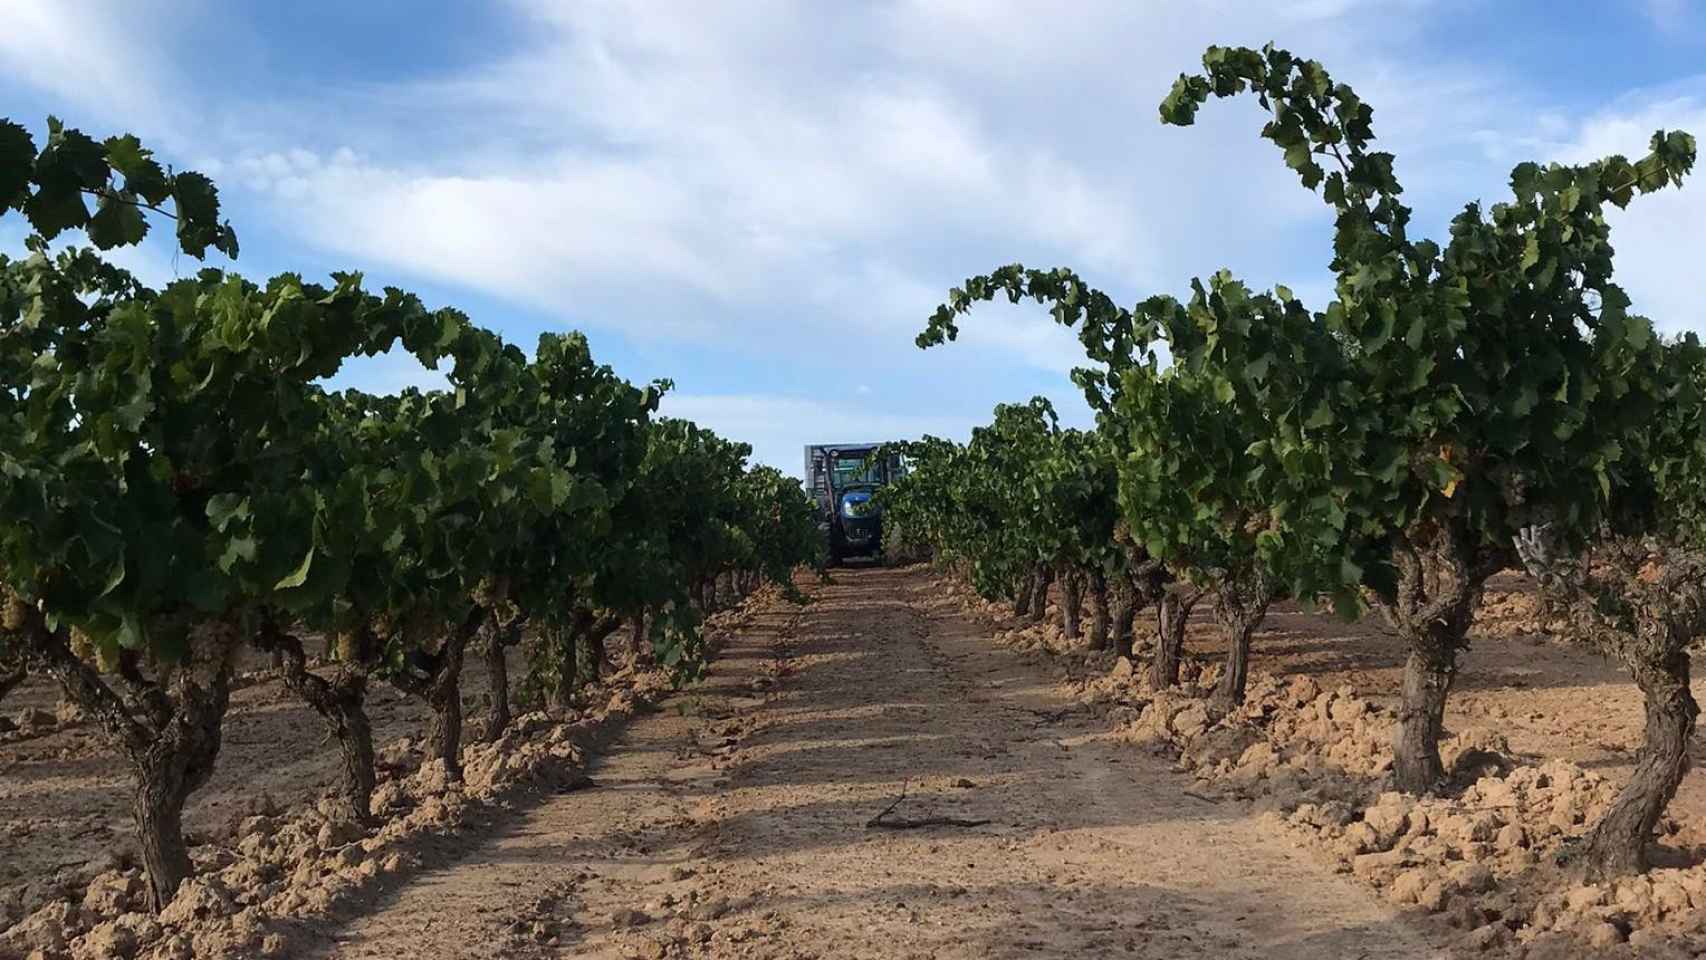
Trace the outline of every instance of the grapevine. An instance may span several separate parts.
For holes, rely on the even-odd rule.
[[[369,822],[375,753],[363,702],[371,679],[388,682],[433,707],[429,741],[449,780],[461,776],[461,667],[471,648],[505,649],[533,636],[541,675],[527,679],[566,707],[602,658],[602,640],[628,621],[653,655],[684,682],[702,669],[701,619],[719,600],[709,586],[723,576],[739,595],[767,579],[791,588],[794,568],[821,553],[804,491],[772,470],[747,466],[750,450],[694,426],[653,417],[664,383],[636,388],[593,360],[583,336],[545,335],[530,357],[453,309],[430,309],[404,290],[367,291],[359,274],[335,274],[327,286],[286,273],[259,284],[213,269],[155,292],[85,249],[49,254],[48,240],[81,227],[98,249],[144,241],[149,216],[175,219],[182,252],[237,254],[235,233],[218,218],[217,190],[204,176],[163,169],[133,137],[95,141],[54,121],[39,153],[24,128],[0,122],[0,214],[18,210],[34,230],[25,260],[0,260],[0,563],[6,590],[0,664],[25,663],[60,682],[71,700],[97,719],[131,764],[150,905],[160,910],[193,870],[180,824],[186,799],[209,778],[217,760],[237,652],[246,643],[275,655],[287,686],[319,713],[342,748],[344,815]],[[347,359],[395,349],[447,371],[449,389],[378,396],[323,387]],[[306,638],[328,636],[328,669],[310,663]],[[495,736],[507,721],[507,682],[487,728]]]

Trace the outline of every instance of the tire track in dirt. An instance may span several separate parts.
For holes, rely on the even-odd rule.
[[[1191,797],[1168,763],[1110,741],[1034,667],[989,644],[982,631],[934,593],[923,571],[841,570],[807,608],[757,610],[748,629],[729,641],[707,681],[638,719],[590,772],[598,787],[549,799],[498,831],[449,843],[442,863],[334,935],[327,957],[604,957],[905,958],[1122,956],[1156,958],[1418,958],[1440,953],[1385,905],[1239,814]],[[871,829],[866,822],[905,792],[891,818],[953,817],[991,822],[975,828]]]

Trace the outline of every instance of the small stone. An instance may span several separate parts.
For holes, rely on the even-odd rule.
[[[1336,699],[1332,702],[1329,708],[1329,716],[1332,721],[1341,725],[1349,726],[1366,713],[1369,707],[1368,702],[1359,698],[1352,697]]]
[[[1475,789],[1479,794],[1483,805],[1504,809],[1518,806],[1515,792],[1509,783],[1499,777],[1485,777],[1475,783]]]
[[[233,900],[219,881],[209,877],[192,877],[181,884],[171,902],[160,912],[159,920],[163,923],[182,927],[194,921],[226,916],[234,912]]]
[[[1417,902],[1428,883],[1428,878],[1421,870],[1413,869],[1399,874],[1392,883],[1387,892],[1388,899],[1395,904],[1404,905],[1412,904]]]
[[[631,928],[646,925],[652,921],[652,917],[641,910],[630,908],[622,908],[611,913],[610,920],[612,926],[619,928]]]
[[[1645,877],[1632,877],[1617,885],[1614,898],[1616,905],[1630,914],[1637,915],[1645,914],[1652,904],[1651,889],[1650,884]]]
[[[1597,949],[1608,949],[1623,942],[1623,934],[1617,927],[1610,923],[1601,922],[1593,925],[1587,929],[1585,937],[1588,944]]]
[[[1413,859],[1408,856],[1407,851],[1400,848],[1389,851],[1367,853],[1353,858],[1351,862],[1351,870],[1354,875],[1366,880],[1375,881],[1413,863]]]
[[[1469,943],[1475,950],[1488,951],[1502,946],[1508,938],[1509,930],[1503,923],[1495,922],[1475,928],[1468,936]]]
[[[693,907],[688,911],[689,919],[700,921],[709,921],[718,919],[734,909],[734,904],[727,896],[716,896]]]
[[[1564,898],[1566,905],[1571,912],[1585,912],[1591,908],[1603,904],[1605,900],[1605,892],[1602,888],[1592,885],[1586,885],[1573,888],[1565,893]]]
[[[140,877],[132,871],[108,871],[100,874],[87,886],[83,902],[83,907],[95,916],[112,918],[131,911],[138,903],[144,891]]]
[[[1285,691],[1285,698],[1291,705],[1300,707],[1316,699],[1321,693],[1319,685],[1313,678],[1306,676],[1294,676],[1287,684]]]
[[[183,934],[172,934],[155,946],[150,955],[150,960],[193,960],[194,954],[190,938]]]
[[[72,946],[72,957],[76,960],[107,960],[111,958],[127,960],[136,954],[140,946],[133,930],[108,920],[97,925]]]
[[[416,751],[414,742],[410,738],[404,737],[390,743],[380,749],[376,758],[378,766],[393,768],[403,768],[412,765]]]
[[[1206,708],[1200,704],[1194,704],[1177,713],[1171,723],[1172,732],[1179,737],[1189,739],[1199,735],[1206,731],[1211,722]]]
[[[1447,901],[1447,892],[1444,884],[1436,880],[1423,887],[1417,898],[1417,904],[1424,909],[1432,913],[1437,913],[1443,910]]]
[[[1426,836],[1436,831],[1436,826],[1432,817],[1427,811],[1418,807],[1410,811],[1407,817],[1408,824],[1407,835],[1417,837]]]
[[[1501,851],[1506,852],[1527,848],[1529,841],[1527,833],[1521,825],[1512,823],[1500,828],[1493,841],[1495,848]]]
[[[1364,812],[1363,822],[1375,833],[1375,842],[1371,849],[1389,849],[1403,835],[1409,826],[1409,819],[1402,800],[1388,801],[1387,796],[1383,796],[1377,804],[1368,808]]]
[[[42,709],[33,707],[21,710],[17,716],[17,726],[29,729],[43,729],[57,726],[57,721],[54,715]]]
[[[1329,800],[1320,804],[1302,804],[1293,815],[1294,821],[1304,823],[1322,830],[1338,827],[1343,827],[1353,822],[1354,815],[1349,806],[1338,800]]]
[[[75,936],[81,928],[78,924],[77,909],[63,900],[48,903],[5,931],[8,948],[14,945],[35,947],[52,956],[59,956],[66,948],[68,935]]]
[[[1453,867],[1450,874],[1453,887],[1459,890],[1474,893],[1481,893],[1492,889],[1496,881],[1489,867],[1478,863],[1463,863]]]
[[[1337,843],[1341,854],[1347,857],[1353,857],[1376,850],[1378,843],[1378,836],[1375,830],[1365,822],[1356,822],[1348,825],[1343,836]]]
[[[366,831],[361,825],[351,820],[339,818],[327,821],[318,831],[317,840],[322,849],[330,850],[348,844],[357,842],[366,838]]]
[[[1463,839],[1473,842],[1485,842],[1492,841],[1501,827],[1501,822],[1497,815],[1487,811],[1480,811],[1467,818],[1461,827]]]
[[[1630,933],[1627,942],[1632,952],[1644,960],[1689,960],[1693,952],[1685,950],[1676,940],[1651,928],[1638,928]]]
[[[78,705],[67,699],[61,699],[56,703],[54,714],[57,725],[73,725],[85,721],[89,717]]]
[[[1667,880],[1654,880],[1651,896],[1653,905],[1663,914],[1682,913],[1692,909],[1689,895],[1686,889],[1679,883]]]

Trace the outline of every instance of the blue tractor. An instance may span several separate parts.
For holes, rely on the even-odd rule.
[[[825,532],[828,541],[830,565],[835,565],[850,557],[879,558],[882,547],[882,520],[880,507],[872,500],[876,491],[904,473],[904,464],[898,453],[876,459],[871,456],[885,444],[880,443],[809,444],[805,448],[805,472],[808,488],[818,503],[820,511],[819,527]]]

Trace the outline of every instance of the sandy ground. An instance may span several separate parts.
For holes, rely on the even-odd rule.
[[[591,771],[596,787],[530,801],[432,844],[413,879],[296,931],[294,955],[325,957],[922,957],[1057,956],[1378,958],[1439,956],[1435,934],[1232,806],[1199,799],[1168,762],[1104,737],[1106,726],[1056,681],[1074,669],[1070,659],[997,648],[988,637],[1001,624],[965,611],[925,569],[840,571],[808,607],[762,606],[729,642],[707,681],[631,722]],[[1618,780],[1627,773],[1642,724],[1639,695],[1611,664],[1539,634],[1525,581],[1500,577],[1483,605],[1447,721],[1452,732],[1480,726],[1505,735],[1516,752],[1571,760]],[[128,773],[91,725],[73,722],[0,733],[0,887],[72,881],[95,862],[130,845]],[[191,802],[191,836],[211,832],[263,791],[287,808],[318,798],[334,778],[335,754],[318,720],[273,681],[236,693],[217,775]],[[1352,625],[1280,606],[1257,637],[1253,667],[1395,700],[1402,650],[1374,621]],[[426,710],[377,685],[371,698],[377,741],[421,734]],[[1670,812],[1692,836],[1706,828],[1706,774],[1692,771]],[[7,697],[5,715],[54,710],[54,690],[37,682]],[[866,824],[903,794],[889,821],[948,817],[989,823],[884,830]],[[1220,656],[1205,604],[1191,624],[1190,656],[1204,662]],[[475,731],[486,685],[473,660],[465,690]]]
[[[1460,660],[1460,672],[1448,703],[1446,723],[1448,734],[1478,728],[1501,734],[1517,754],[1538,759],[1564,759],[1620,782],[1631,772],[1644,721],[1642,696],[1624,672],[1610,660],[1544,633],[1537,620],[1533,581],[1505,573],[1491,580],[1470,633],[1471,647]],[[1327,690],[1349,683],[1360,695],[1395,707],[1399,700],[1404,652],[1377,615],[1352,625],[1284,603],[1275,607],[1253,641],[1251,667],[1281,676],[1310,674]],[[1693,767],[1667,812],[1686,827],[1683,840],[1706,844],[1706,740],[1697,735],[1692,746]],[[1203,662],[1220,660],[1223,651],[1206,601],[1194,611],[1187,642],[1191,656]],[[1706,675],[1697,672],[1692,687],[1696,700],[1706,703]]]
[[[85,864],[98,859],[134,860],[137,856],[130,811],[131,771],[96,725],[82,720],[45,727],[24,725],[0,736],[0,893],[22,884],[87,881]],[[233,693],[215,773],[210,783],[191,797],[186,813],[186,832],[191,842],[213,835],[265,793],[284,810],[319,799],[337,779],[338,752],[321,719],[276,680],[249,684]],[[388,685],[376,682],[369,687],[368,708],[377,746],[400,737],[420,738],[425,731],[431,710],[419,700],[408,699]],[[53,716],[60,700],[58,688],[45,680],[33,679],[5,699],[4,714],[15,721],[30,710]],[[465,736],[472,738],[482,730],[487,681],[480,658],[469,657],[463,693],[469,712]],[[265,658],[251,654],[241,665],[247,672],[265,667]]]
[[[591,774],[597,787],[552,798],[501,826],[451,842],[415,882],[323,930],[321,957],[657,957],[896,958],[1125,956],[1159,958],[1429,957],[1436,953],[1423,936],[1365,890],[1243,818],[1188,794],[1188,782],[1163,761],[1101,739],[1100,726],[1059,694],[1051,676],[998,649],[919,571],[845,571],[804,610],[767,612],[724,650],[708,682],[636,721]],[[904,792],[888,823],[946,816],[983,825],[883,829],[867,824]]]

